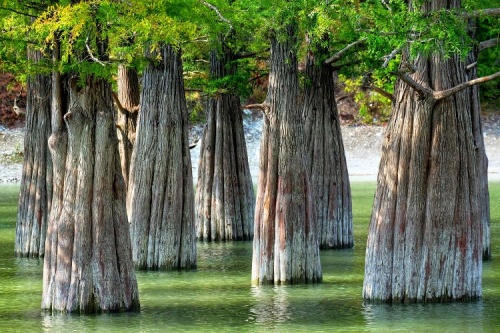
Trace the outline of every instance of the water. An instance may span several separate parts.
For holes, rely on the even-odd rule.
[[[497,254],[493,261],[484,264],[483,283],[483,298],[480,302],[467,303],[412,305],[374,305],[364,304],[361,298],[367,225],[369,217],[369,205],[373,197],[373,185],[355,185],[352,190],[359,206],[354,205],[356,246],[353,250],[321,252],[324,282],[318,285],[251,287],[250,282],[251,260],[251,242],[214,244],[198,243],[199,269],[187,272],[137,272],[141,302],[141,313],[104,314],[87,316],[71,315],[50,315],[40,309],[42,266],[42,261],[15,258],[13,254],[17,189],[1,187],[0,204],[0,332],[186,332],[395,332],[500,332],[500,264],[497,259],[500,248],[499,198],[492,195],[492,201],[497,203],[492,209],[492,214],[498,218],[493,223],[493,253]],[[493,184],[499,190],[495,193],[500,193],[500,184]]]

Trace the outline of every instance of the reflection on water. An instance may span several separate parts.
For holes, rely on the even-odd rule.
[[[366,320],[367,328],[371,331],[377,331],[381,328],[408,331],[430,332],[435,330],[439,327],[441,331],[466,332],[470,331],[477,332],[488,332],[488,324],[483,325],[488,322],[487,314],[484,313],[484,301],[470,303],[461,303],[441,304],[437,303],[427,304],[395,305],[365,304],[363,314]]]
[[[250,309],[249,320],[254,321],[259,324],[264,324],[269,327],[271,327],[276,323],[281,323],[291,319],[291,315],[288,310],[289,303],[287,286],[256,286],[252,287],[250,294],[256,304]]]
[[[353,250],[321,252],[324,283],[316,285],[278,286],[251,286],[250,280],[252,252],[252,242],[230,243],[198,243],[198,269],[185,272],[137,272],[141,304],[141,313],[104,314],[87,316],[51,314],[40,310],[43,261],[14,258],[15,213],[9,223],[1,222],[4,215],[0,215],[0,332],[218,332],[395,332],[500,332],[500,260],[495,260],[483,264],[483,300],[471,303],[410,305],[376,305],[364,304],[361,298],[362,290],[367,220],[355,220],[356,236],[356,246]],[[500,253],[500,221],[496,220],[492,222],[492,253]],[[17,195],[11,199],[15,204]]]
[[[500,288],[496,274],[499,266],[495,261],[486,265],[484,300],[472,303],[410,305],[364,305],[361,296],[363,268],[352,258],[347,259],[343,265],[343,257],[361,257],[363,248],[340,253],[335,251],[322,252],[321,256],[324,263],[324,283],[317,285],[279,286],[250,286],[251,255],[251,242],[235,244],[199,244],[199,266],[197,270],[186,272],[137,272],[141,301],[141,313],[106,314],[86,316],[49,314],[40,310],[42,266],[38,261],[21,259],[4,260],[0,262],[0,331],[34,332],[159,332],[168,331],[219,332],[350,332],[386,332],[390,331],[409,332],[495,332],[500,326]],[[8,249],[0,249],[0,256],[7,253]],[[346,272],[344,265],[351,267],[351,271]]]

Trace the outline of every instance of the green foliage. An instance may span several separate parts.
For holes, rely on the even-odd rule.
[[[0,72],[8,72],[18,74],[23,73],[24,80],[27,66],[27,51],[28,40],[26,36],[27,28],[26,28],[29,22],[28,17],[16,13],[12,11],[3,9],[0,13]],[[15,4],[10,1],[4,1],[3,8],[9,8],[16,9]]]
[[[500,43],[495,46],[484,50],[480,52],[478,60],[478,76],[485,76],[500,71]],[[476,37],[479,42],[496,38],[500,38],[500,18],[482,17],[478,19],[477,24]],[[500,80],[495,80],[480,84],[481,100],[485,105],[488,108],[499,110],[498,101],[498,96],[500,96]]]
[[[424,1],[390,0],[385,1],[333,0],[326,1],[304,0],[237,0],[162,0],[156,1],[136,0],[118,1],[114,0],[58,1],[33,0],[28,3],[11,0],[3,0],[3,6],[28,15],[21,15],[11,10],[0,9],[0,42],[0,71],[8,71],[24,76],[39,72],[48,73],[51,69],[50,55],[56,40],[60,43],[61,59],[55,66],[60,72],[77,72],[83,81],[87,75],[95,75],[113,80],[117,65],[123,63],[141,70],[147,62],[160,60],[156,51],[163,42],[182,49],[187,87],[205,90],[209,94],[235,92],[244,98],[251,93],[252,87],[248,83],[252,75],[261,71],[262,59],[238,60],[236,75],[209,81],[207,60],[211,49],[237,54],[254,53],[266,59],[270,35],[285,39],[284,28],[291,23],[298,28],[297,51],[300,56],[319,46],[327,52],[317,53],[326,58],[359,39],[364,41],[344,54],[337,64],[350,64],[342,68],[343,74],[350,78],[369,72],[373,80],[388,91],[402,57],[393,57],[386,68],[380,68],[388,55],[408,50],[411,56],[440,52],[445,56],[458,54],[464,58],[477,43],[470,38],[466,21],[461,10],[447,10],[424,12],[419,9]],[[498,48],[483,51],[480,58],[479,75],[486,75],[499,70]],[[481,40],[500,36],[499,18],[480,17],[478,35]],[[496,5],[498,0],[464,0],[463,10],[470,11]],[[35,64],[27,62],[26,51],[28,47],[44,52],[48,61]],[[500,89],[495,82],[484,85],[483,96],[490,99],[498,95]],[[373,112],[367,107],[375,102],[370,96],[362,108],[367,115]],[[145,54],[153,55],[151,59],[146,59]],[[30,16],[37,17],[33,22]]]
[[[364,123],[368,124],[377,123],[383,123],[388,121],[391,109],[391,101],[378,93],[366,88],[366,83],[362,77],[348,78],[344,75],[340,74],[339,77],[339,81],[343,83],[345,92],[354,95],[354,100],[359,106],[359,120]],[[379,77],[372,78],[372,82],[371,83],[383,89],[391,90],[393,85],[393,81],[384,81],[384,79]]]
[[[189,112],[189,121],[191,124],[196,123],[204,122],[206,118],[204,111],[205,109],[205,105],[202,96],[199,92],[187,93],[186,96],[187,105]]]

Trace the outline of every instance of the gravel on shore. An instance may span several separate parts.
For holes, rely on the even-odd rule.
[[[385,127],[379,126],[350,125],[341,126],[347,163],[351,181],[376,181],[380,159],[383,136]],[[22,174],[22,159],[24,139],[24,128],[10,129],[0,126],[0,183],[20,183]],[[489,180],[500,181],[500,114],[484,117],[483,132],[489,164],[488,172]],[[247,113],[244,118],[244,125],[250,168],[253,180],[257,183],[259,163],[259,154],[262,123],[262,118]],[[196,183],[198,172],[198,165],[200,142],[191,151],[193,170],[193,178]],[[202,126],[192,126],[190,133],[192,142],[199,139],[203,130]]]

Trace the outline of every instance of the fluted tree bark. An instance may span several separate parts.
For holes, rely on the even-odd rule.
[[[304,124],[299,99],[297,58],[295,53],[296,33],[295,28],[289,24],[280,37],[276,36],[271,38],[271,62],[268,93],[264,105],[266,109],[264,120],[260,157],[260,169],[255,216],[252,270],[252,282],[256,284],[273,284],[316,283],[322,281],[322,277],[314,213],[314,205],[305,155],[304,134]]]
[[[315,214],[317,226],[317,237],[321,249],[332,249],[350,248],[354,246],[352,209],[350,185],[334,91],[334,81],[332,67],[316,59],[321,59],[324,55],[324,50],[318,46],[314,52],[308,52],[306,57],[304,98],[303,114],[305,122],[305,142],[309,174],[311,178],[311,189],[315,205]]]
[[[43,282],[42,308],[54,312],[92,313],[139,310],[138,289],[132,260],[129,227],[125,206],[125,186],[120,166],[110,84],[104,79],[88,76],[82,85],[78,83],[78,77],[76,73],[63,83],[60,74],[54,72],[52,80],[52,132],[49,142],[54,168],[54,191],[45,247]],[[55,60],[59,59],[57,55],[58,48],[54,46]]]
[[[253,236],[253,217],[255,206],[255,201],[244,134],[239,98],[235,91],[230,89],[226,92],[221,92],[211,96],[208,101],[206,110],[207,120],[201,144],[197,187],[195,200],[197,236],[198,240],[213,241],[251,240]],[[223,51],[212,50],[210,58],[210,79],[219,80],[234,74],[236,70],[235,55],[223,45]]]
[[[445,57],[439,54],[433,54],[429,56],[419,55],[411,62],[415,71],[413,75],[402,74],[396,83],[394,103],[390,121],[386,130],[367,245],[363,294],[364,298],[373,301],[396,302],[424,302],[462,300],[474,300],[481,297],[483,238],[483,227],[481,209],[484,164],[479,160],[485,157],[478,149],[476,139],[480,133],[476,103],[473,99],[478,95],[472,92],[470,77],[466,70],[467,64],[457,56]],[[436,0],[424,2],[421,10],[428,12],[445,9],[460,9],[460,0]],[[403,62],[411,60],[403,58]]]
[[[52,197],[52,162],[47,142],[51,132],[51,80],[50,75],[42,74],[37,74],[29,77],[27,87],[26,127],[24,141],[24,153],[23,170],[20,191],[16,231],[15,252],[17,256],[34,257],[40,257],[44,255],[46,232]],[[36,63],[44,60],[40,52],[30,50],[28,53],[30,60]]]
[[[196,234],[194,218],[194,201],[192,171],[189,148],[187,113],[184,89],[181,52],[170,45],[161,45],[158,54],[148,54],[149,63],[143,73],[143,78],[140,111],[135,145],[133,149],[127,199],[127,209],[131,225],[131,235],[133,247],[133,260],[137,268],[156,270],[187,269],[196,267]]]
[[[480,96],[480,87],[476,85],[469,89],[470,94],[472,118],[471,117],[475,145],[477,154],[476,164],[476,170],[479,176],[480,198],[479,197],[481,219],[483,227],[482,240],[483,248],[482,252],[483,260],[488,260],[492,258],[491,245],[490,210],[490,203],[488,183],[488,159],[486,153],[482,128]],[[478,60],[480,48],[476,46],[469,54],[467,60],[467,64],[475,64]],[[477,71],[477,67],[474,66],[465,72],[468,81],[478,78]],[[475,38],[475,27],[472,20],[470,26],[472,38]]]

